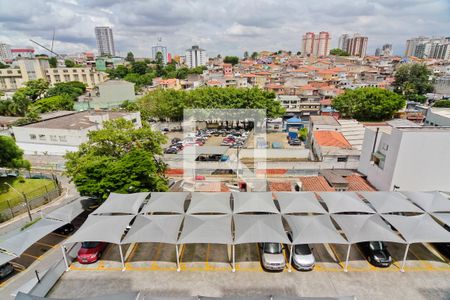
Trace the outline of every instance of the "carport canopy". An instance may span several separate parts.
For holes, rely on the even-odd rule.
[[[177,244],[205,243],[220,244],[232,244],[232,234],[231,227],[232,215],[186,215],[184,221],[183,228]]]
[[[137,214],[141,205],[146,198],[150,193],[146,192],[141,193],[123,194],[114,193],[110,193],[109,197],[105,201],[102,205],[95,210],[92,214],[96,215],[103,214]]]
[[[450,200],[445,196],[441,193],[437,191],[425,192],[421,192],[416,191],[412,192],[401,192],[405,195],[411,200],[427,212],[431,213],[436,212],[450,212]]]
[[[397,229],[404,238],[408,244],[413,243],[418,243],[427,242],[431,243],[450,242],[450,232],[434,221],[430,215],[426,214],[414,216],[390,215],[383,215],[383,219],[384,218],[393,226]]]
[[[450,226],[450,213],[433,213],[432,215],[439,220],[448,226]]]
[[[242,192],[233,192],[234,213],[250,213],[254,212],[273,213],[279,213],[279,212],[275,205],[271,192],[254,192],[250,193]]]
[[[0,249],[3,249],[12,254],[19,256],[27,249],[42,238],[55,230],[64,225],[68,222],[50,219],[44,219],[39,220],[35,223],[21,231],[17,232],[17,233],[10,236],[6,239],[0,242]]]
[[[108,216],[96,215],[89,215],[89,216],[82,226],[68,239],[63,243],[66,244],[80,242],[90,241],[101,242],[105,242],[117,244],[121,244],[121,239],[126,228],[135,216],[133,215]]]
[[[393,192],[378,191],[374,192],[359,192],[375,209],[379,213],[395,213],[399,212],[418,213],[423,213],[423,210],[418,207],[412,203],[402,194],[398,192]]]
[[[313,192],[275,192],[275,197],[278,201],[280,208],[282,214],[297,213],[327,213],[323,207],[319,202]]]
[[[235,233],[235,244],[252,243],[267,243],[271,242],[276,243],[282,243],[291,244],[287,236],[282,223],[281,215],[277,214],[265,215],[241,215],[238,214],[234,215]]]
[[[75,200],[75,201],[58,208],[51,212],[45,215],[45,218],[50,219],[54,219],[63,221],[69,223],[84,211],[82,205],[81,200]]]
[[[337,230],[330,219],[329,215],[313,215],[303,216],[287,215],[284,216],[292,231],[292,244],[320,244],[324,243],[341,244],[348,244],[348,241],[343,238],[343,237]]]
[[[351,244],[360,242],[379,241],[387,242],[406,243],[396,232],[394,232],[379,215],[362,215],[332,215],[332,217],[342,229],[347,239]]]
[[[361,200],[356,193],[352,192],[318,192],[319,196],[322,198],[326,205],[329,213],[355,212],[368,213],[374,213],[373,209],[372,209]]]
[[[131,228],[123,240],[121,244],[152,242],[161,243],[176,244],[183,219],[183,215],[138,215]]]
[[[230,204],[230,192],[195,192],[197,193],[192,193],[192,197],[188,208],[186,214],[204,213],[216,213],[229,214],[232,212]]]
[[[124,293],[108,295],[92,297],[76,298],[65,298],[63,299],[65,300],[134,300],[138,299],[140,293],[138,292],[131,292],[127,293]],[[17,300],[45,300],[49,299],[54,300],[64,300],[62,299],[52,298],[41,297],[23,293],[19,291],[15,298]]]
[[[140,212],[144,214],[149,213],[177,213],[184,214],[184,204],[189,192],[152,192],[150,198],[148,202]]]
[[[0,253],[0,266],[1,266],[12,260],[17,257],[1,252]]]

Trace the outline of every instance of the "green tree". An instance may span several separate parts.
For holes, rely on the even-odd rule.
[[[104,199],[108,196],[110,192],[128,193],[132,192],[167,191],[167,179],[163,176],[167,166],[156,157],[162,154],[161,144],[165,142],[165,137],[158,132],[154,132],[147,126],[138,129],[134,128],[133,123],[122,118],[104,123],[103,129],[96,131],[92,131],[88,134],[89,140],[81,145],[78,151],[66,153],[66,173],[75,184],[81,195],[95,196]]]
[[[412,63],[410,64],[403,64],[396,70],[395,74],[395,78],[393,83],[394,91],[405,96],[408,101],[415,101],[423,103],[427,100],[426,99],[425,94],[433,91],[433,88],[431,79],[431,72],[424,64]]]
[[[5,69],[10,67],[2,62],[0,62],[0,69]]]
[[[370,87],[366,87],[353,90],[346,90],[344,94],[337,96],[332,102],[332,106],[339,111],[342,117],[347,118],[354,118],[360,121],[379,121],[392,118],[393,114],[404,107],[406,103],[404,97],[388,90]]]
[[[131,52],[128,52],[126,57],[125,60],[132,63],[135,62],[134,54],[130,51]]]
[[[343,56],[349,56],[349,53],[343,50],[338,48],[335,48],[330,50],[330,55]]]
[[[57,66],[57,58],[53,56],[54,57],[49,58],[49,64],[51,68],[56,68]]]
[[[433,105],[433,107],[439,107],[446,108],[450,108],[450,100],[440,100],[436,102]]]
[[[223,61],[225,63],[229,63],[233,65],[233,66],[239,63],[239,58],[236,56],[226,56]]]
[[[48,89],[49,87],[49,83],[43,79],[39,79],[35,80],[31,80],[25,83],[25,87],[18,90],[22,90],[25,94],[32,101],[34,101],[42,97]]]
[[[251,56],[252,59],[255,60],[258,58],[258,52],[253,52]]]
[[[245,51],[243,56],[245,61],[246,60],[249,58],[249,54],[248,51]]]
[[[133,63],[132,64],[131,69],[131,73],[136,73],[142,75],[148,72],[148,67],[146,63],[142,61],[138,61]]]
[[[77,81],[73,81],[71,82],[57,83],[46,92],[46,97],[50,97],[62,95],[68,95],[73,100],[75,100],[86,91],[86,86],[84,83]]]
[[[29,108],[31,111],[35,111],[39,113],[44,113],[54,111],[65,110],[69,110],[69,111],[74,109],[74,100],[70,95],[66,94],[58,95],[38,100],[32,103]]]
[[[106,71],[110,76],[110,78],[114,79],[119,78],[121,79],[125,77],[130,71],[127,67],[123,65],[120,65],[113,69],[107,69]]]
[[[66,67],[68,68],[72,68],[76,66],[74,65],[76,65],[74,61],[69,59],[66,59],[64,62]]]
[[[28,110],[25,114],[25,116],[19,119],[15,122],[14,123],[15,126],[20,126],[36,122],[40,120],[41,119],[39,113],[36,111],[32,110]]]
[[[305,141],[307,140],[308,130],[306,127],[304,127],[300,129],[299,132],[299,136],[300,140]]]
[[[5,136],[0,136],[0,167],[15,169],[25,168],[29,170],[31,166],[29,162],[23,158],[23,151],[17,146],[15,142],[11,137]]]

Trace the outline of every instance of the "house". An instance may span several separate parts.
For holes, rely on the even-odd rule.
[[[402,190],[418,191],[433,190],[450,191],[450,183],[448,172],[450,168],[450,127],[423,127],[417,126],[397,127],[391,126],[366,127],[364,141],[358,171],[367,176],[367,180],[376,188],[383,191]]]
[[[88,139],[88,132],[102,129],[102,124],[106,121],[122,118],[132,121],[134,125],[138,128],[142,126],[139,112],[124,112],[102,111],[86,111],[82,112],[73,112],[69,114],[57,115],[52,118],[37,122],[21,126],[13,126],[12,131],[15,137],[17,145],[23,150],[25,154],[44,155],[63,155],[69,151],[77,151],[80,144],[85,143]]]
[[[424,124],[430,126],[450,126],[450,108],[449,108],[432,107],[427,110]]]

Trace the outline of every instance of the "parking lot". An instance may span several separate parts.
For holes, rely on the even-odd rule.
[[[226,245],[206,244],[188,244],[180,247],[180,261],[181,271],[218,271],[231,272],[231,247]],[[122,245],[123,252],[127,253],[125,265],[127,271],[140,270],[157,270],[176,271],[176,257],[174,245],[154,243],[141,243],[143,244]],[[412,244],[409,250],[405,268],[405,272],[430,271],[450,271],[449,261],[429,244]],[[313,253],[316,259],[316,266],[312,272],[343,272],[348,245],[326,244],[311,245]],[[392,243],[386,243],[395,262],[388,268],[378,268],[369,264],[358,247],[354,244],[351,248],[348,270],[350,272],[399,272],[405,249],[405,245]],[[236,272],[264,272],[260,264],[259,248],[257,244],[236,245]],[[88,265],[83,265],[75,262],[69,267],[73,270],[121,270],[121,265],[118,245],[108,245],[101,261]],[[289,272],[287,267],[284,272]]]

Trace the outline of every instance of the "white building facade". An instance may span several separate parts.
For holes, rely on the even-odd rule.
[[[13,58],[10,45],[5,43],[0,43],[0,60],[3,61],[8,61],[13,59]]]
[[[115,56],[115,47],[114,43],[113,34],[111,27],[104,26],[102,27],[95,27],[95,33],[97,46],[99,54],[99,55],[104,56],[104,55]]]
[[[189,68],[195,68],[201,66],[206,66],[207,62],[206,50],[199,48],[200,47],[195,45],[191,48],[186,50],[186,60],[185,62]]]

